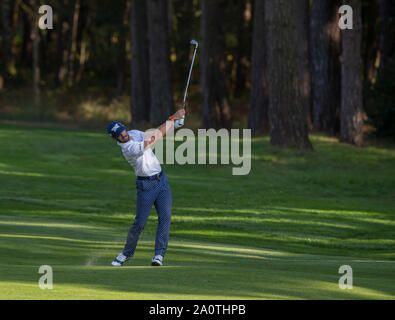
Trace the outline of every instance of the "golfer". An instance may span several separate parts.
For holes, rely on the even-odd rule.
[[[127,131],[125,127],[119,122],[112,122],[108,125],[107,130],[112,139],[116,140],[121,149],[125,158],[134,169],[137,178],[136,181],[137,192],[136,217],[127,235],[126,243],[123,250],[111,263],[112,266],[122,266],[129,258],[133,256],[136,248],[139,237],[147,222],[151,208],[154,204],[158,215],[158,224],[156,233],[155,248],[155,254],[150,265],[155,266],[162,266],[167,249],[170,226],[172,199],[171,191],[168,182],[168,176],[162,170],[158,160],[150,147],[153,143],[167,134],[173,127],[178,128],[182,126],[185,113],[184,109],[180,109],[164,123],[155,130],[152,135],[146,134],[137,130],[133,130]]]

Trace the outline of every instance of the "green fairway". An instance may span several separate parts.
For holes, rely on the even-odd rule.
[[[105,132],[77,130],[44,129],[0,124],[0,299],[387,299],[395,299],[395,150],[374,145],[358,148],[338,143],[336,139],[317,135],[310,136],[315,150],[308,154],[271,147],[268,138],[255,138],[252,142],[252,169],[248,176],[232,176],[232,165],[165,165],[173,195],[173,207],[170,239],[164,267],[156,268],[149,266],[153,256],[157,215],[153,209],[134,256],[121,268],[109,267],[111,260],[122,250],[127,232],[134,218],[136,197],[135,178],[133,171],[122,155],[119,147],[110,140]],[[41,290],[38,285],[40,265],[53,266],[53,290]],[[338,268],[349,264],[353,270],[353,290],[340,290]]]

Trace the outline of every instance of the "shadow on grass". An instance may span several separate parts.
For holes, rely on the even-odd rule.
[[[260,299],[264,298],[281,299],[295,298],[310,299],[325,299],[329,298],[352,299],[393,296],[395,287],[392,278],[394,262],[361,260],[344,257],[332,257],[301,255],[284,252],[205,242],[190,242],[177,238],[170,241],[165,268],[156,268],[148,266],[154,251],[154,235],[145,234],[138,246],[135,256],[122,268],[113,268],[108,266],[110,262],[123,246],[123,236],[118,227],[106,227],[26,218],[14,220],[2,217],[0,221],[1,239],[0,245],[1,259],[1,287],[19,283],[29,284],[32,291],[39,295],[43,293],[37,286],[39,266],[45,264],[52,265],[54,272],[54,283],[59,289],[55,293],[61,296],[66,294],[71,287],[77,290],[88,289],[97,290],[96,297],[103,298],[102,292],[112,292],[126,298],[136,297],[158,299],[199,298]],[[346,292],[339,289],[337,283],[339,277],[337,270],[341,264],[351,264],[355,271],[355,291]],[[75,299],[83,297],[76,294]]]
[[[233,209],[180,207],[174,206],[171,234],[180,238],[216,242],[237,245],[237,244],[292,252],[314,254],[343,255],[354,257],[386,258],[394,260],[395,238],[394,224],[391,214],[375,212],[373,213],[349,209],[340,210],[336,208],[318,209],[305,207],[301,208],[274,207],[268,206],[263,209]],[[50,201],[16,197],[10,201],[3,198],[2,203],[8,208],[3,212],[9,215],[22,217],[26,216],[53,219],[62,219],[75,222],[87,222],[102,226],[115,226],[122,227],[126,233],[134,218],[134,207],[127,212],[119,208],[115,211],[111,209],[105,210],[99,202],[95,208],[77,202],[74,206],[70,202]],[[156,212],[153,208],[145,232],[149,234],[154,234],[156,229]]]

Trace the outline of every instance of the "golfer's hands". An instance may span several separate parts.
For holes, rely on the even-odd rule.
[[[176,120],[178,120],[182,118],[184,118],[185,114],[185,110],[183,109],[181,109],[177,111],[172,117],[173,118]]]
[[[175,119],[174,126],[176,129],[177,129],[181,128],[184,124],[184,116],[183,118],[176,120]]]

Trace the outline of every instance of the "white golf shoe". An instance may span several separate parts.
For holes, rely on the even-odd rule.
[[[163,257],[160,255],[155,255],[155,256],[152,260],[152,261],[151,265],[154,266],[162,266],[163,264]]]
[[[122,266],[124,262],[125,262],[129,259],[124,255],[122,254],[124,253],[120,253],[112,262],[111,265],[114,266]]]

